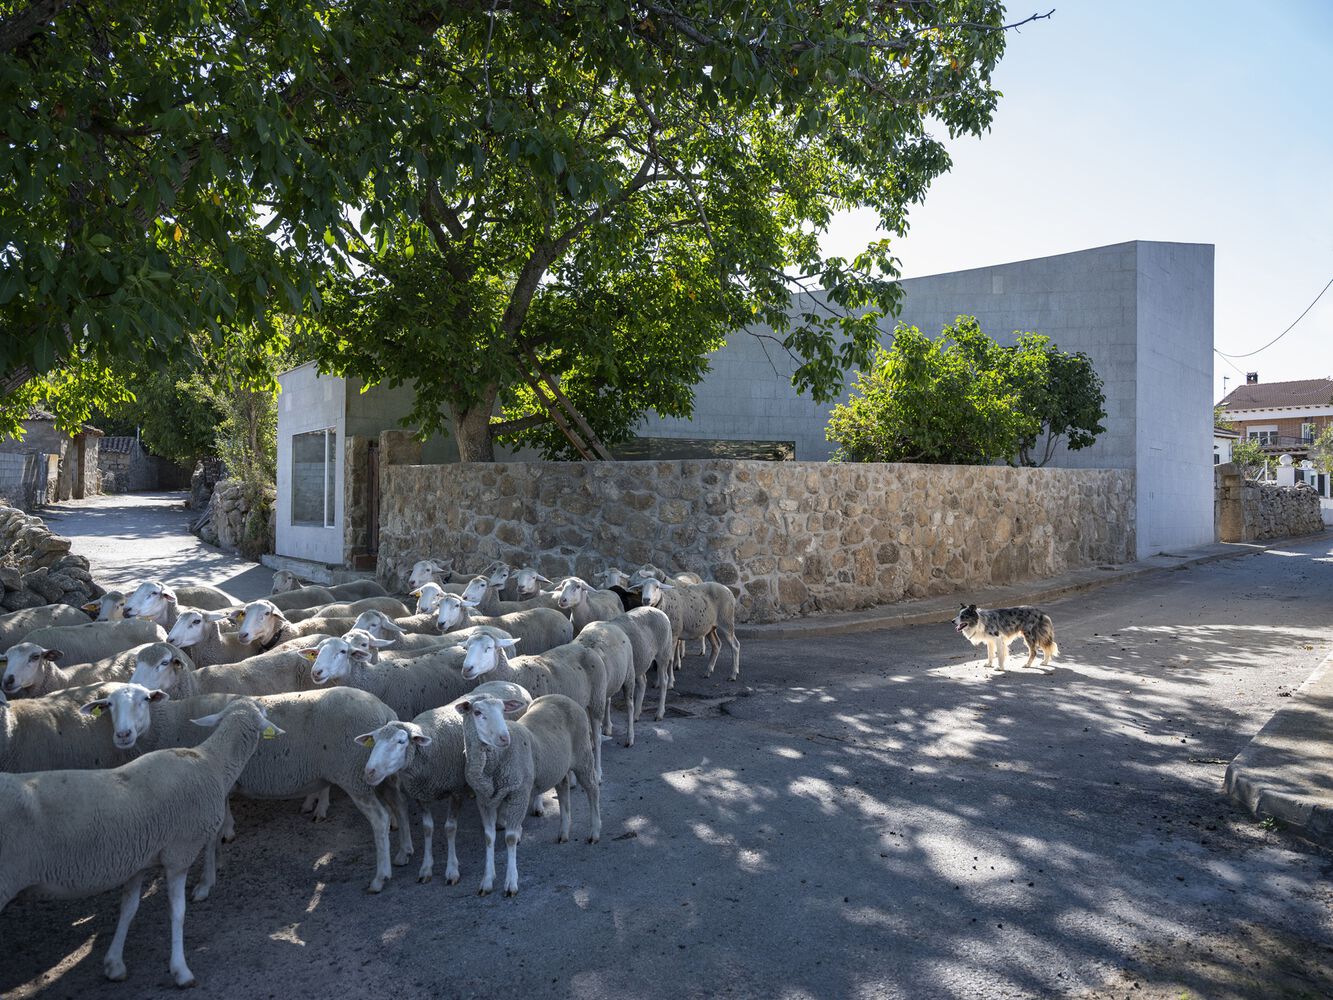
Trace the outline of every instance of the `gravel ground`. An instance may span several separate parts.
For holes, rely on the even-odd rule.
[[[363,892],[372,870],[368,827],[344,797],[335,797],[329,822],[313,826],[292,803],[236,803],[238,840],[227,848],[213,898],[187,911],[186,950],[202,996],[326,997],[333,989],[349,996],[781,997],[785,998],[1326,997],[1333,994],[1333,860],[1251,819],[1221,794],[1224,765],[1333,647],[1333,558],[1323,542],[1146,577],[1051,605],[1062,652],[1057,672],[987,676],[975,652],[944,624],[834,638],[745,643],[742,684],[701,677],[702,660],[690,655],[665,722],[641,724],[635,748],[606,744],[602,844],[585,845],[586,803],[574,793],[574,843],[555,845],[556,817],[529,820],[519,855],[519,897],[476,896],[482,838],[470,808],[460,826],[461,885],[415,884],[415,860],[376,898]],[[169,996],[167,910],[160,883],[154,884],[127,941],[128,985],[102,983],[100,958],[115,923],[116,893],[82,901],[18,901],[0,914],[0,990],[6,997]]]

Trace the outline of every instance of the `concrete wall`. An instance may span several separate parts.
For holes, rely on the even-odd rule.
[[[1038,259],[906,280],[901,320],[933,334],[962,314],[976,315],[987,334],[1009,343],[1015,330],[1048,334],[1063,350],[1087,352],[1105,383],[1107,417],[1104,433],[1091,448],[1075,452],[1059,449],[1052,464],[1064,468],[1129,468],[1137,471],[1138,556],[1211,541],[1213,534],[1209,446],[1211,434],[1213,248],[1208,245],[1137,241]],[[831,405],[818,405],[796,394],[789,382],[792,366],[772,343],[741,332],[713,357],[713,369],[697,387],[694,420],[648,418],[639,431],[649,437],[762,437],[795,441],[797,460],[824,460],[833,450],[823,435]]]
[[[1081,566],[1130,560],[1135,550],[1133,473],[1127,470],[1079,470],[909,465],[689,460],[672,462],[457,464],[451,466],[393,465],[384,468],[379,573],[389,586],[400,587],[415,559],[446,553],[465,571],[478,571],[493,558],[535,564],[551,579],[572,573],[588,577],[611,564],[626,567],[650,561],[668,570],[693,570],[738,592],[741,619],[760,622],[824,611],[837,611],[1057,574]]]

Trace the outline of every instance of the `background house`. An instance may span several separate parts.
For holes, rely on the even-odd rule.
[[[118,493],[184,489],[190,485],[190,471],[177,463],[147,451],[137,436],[106,436],[101,439],[98,456],[98,465],[101,478],[101,491],[105,493]]]
[[[1261,383],[1257,373],[1248,373],[1246,383],[1232,390],[1218,405],[1224,408],[1228,422],[1244,437],[1257,440],[1272,457],[1289,453],[1297,463],[1308,458],[1309,446],[1333,420],[1333,378]]]
[[[45,503],[80,498],[99,493],[98,454],[103,431],[85,424],[73,436],[57,430],[55,416],[34,407],[23,424],[25,434],[22,439],[0,439],[0,494],[26,509]]]
[[[1239,431],[1215,425],[1213,433],[1213,465],[1229,463],[1232,458],[1232,448],[1235,441],[1239,440],[1241,436]]]
[[[1015,330],[1047,333],[1062,349],[1086,351],[1106,384],[1106,430],[1093,447],[1077,452],[1057,450],[1052,466],[1133,469],[1136,476],[1136,552],[1140,556],[1214,540],[1213,477],[1205,442],[1210,434],[1213,330],[1213,248],[1209,245],[1136,241],[1039,259],[906,280],[902,320],[934,333],[963,313],[977,316],[984,331],[1003,341]],[[380,438],[386,432],[401,445],[400,422],[412,409],[410,388],[362,390],[357,381],[319,376],[312,363],[279,376],[276,565],[292,559],[296,569],[318,577],[319,566],[350,566],[362,555],[367,566],[377,549],[377,484],[381,463],[453,463],[458,454],[451,438],[432,438],[414,455],[386,456]],[[823,434],[832,404],[819,404],[792,389],[790,361],[767,340],[738,333],[710,359],[711,370],[697,387],[693,420],[647,418],[619,457],[731,457],[769,457],[824,462],[832,451]],[[499,461],[528,460],[535,456],[496,451]]]

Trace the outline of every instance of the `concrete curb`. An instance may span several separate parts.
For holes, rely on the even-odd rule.
[[[1266,544],[1226,543],[1222,551],[1211,545],[1211,551],[1181,558],[1161,556],[1107,570],[1081,570],[1064,578],[1014,585],[969,595],[984,606],[998,606],[1045,603],[1142,576],[1251,555],[1315,537],[1305,536]],[[949,620],[957,611],[956,598],[951,596],[877,607],[856,612],[796,619],[771,624],[737,625],[736,634],[739,639],[796,639],[834,636],[925,624],[938,624]]]
[[[1323,698],[1333,697],[1333,655],[1323,661],[1292,696],[1291,703],[1278,710],[1226,768],[1224,791],[1258,818],[1273,817],[1296,835],[1333,850],[1333,794],[1328,775],[1333,746],[1333,714],[1324,706],[1306,704],[1320,691]],[[1318,781],[1302,781],[1302,768],[1323,775],[1324,794],[1310,793]],[[1324,730],[1313,738],[1309,730],[1312,723]]]

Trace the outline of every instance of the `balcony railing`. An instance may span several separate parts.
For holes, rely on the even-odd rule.
[[[1273,451],[1278,452],[1295,450],[1306,451],[1314,442],[1314,436],[1300,436],[1270,435],[1265,439],[1259,441],[1265,451]]]

